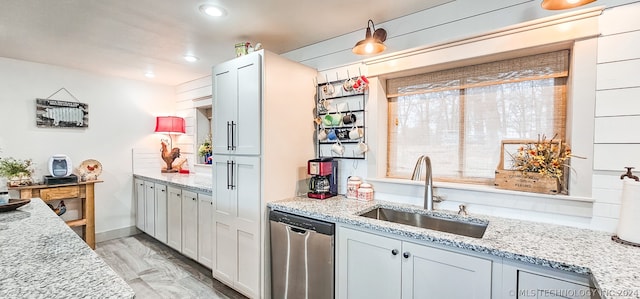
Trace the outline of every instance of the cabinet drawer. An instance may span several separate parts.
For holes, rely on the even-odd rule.
[[[67,186],[63,187],[51,188],[40,190],[40,198],[45,201],[50,200],[77,198],[80,196],[80,191],[78,186]]]

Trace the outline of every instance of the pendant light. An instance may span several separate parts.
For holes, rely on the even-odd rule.
[[[382,29],[383,28],[376,29],[372,20],[368,20],[368,23],[366,31],[365,39],[362,40],[356,43],[356,45],[351,49],[354,54],[362,55],[375,54],[383,52],[386,48],[383,42],[386,40],[387,34],[386,30]],[[372,28],[373,30],[373,36],[372,33]]]
[[[541,5],[543,9],[552,10],[560,10],[573,8],[588,4],[589,3],[597,1],[595,0],[543,0]]]

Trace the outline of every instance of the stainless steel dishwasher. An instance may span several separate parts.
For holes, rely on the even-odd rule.
[[[334,298],[334,240],[335,224],[273,210],[269,212],[271,240],[271,276],[272,298],[277,299],[311,299]]]

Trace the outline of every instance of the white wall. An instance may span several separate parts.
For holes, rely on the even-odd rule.
[[[105,181],[95,186],[96,233],[126,228],[134,226],[135,212],[132,195],[132,147],[159,148],[160,137],[153,134],[156,115],[172,115],[175,108],[175,91],[174,87],[98,75],[71,69],[4,58],[0,58],[0,132],[0,157],[31,158],[37,164],[35,179],[47,174],[47,161],[51,155],[60,153],[68,155],[76,166],[86,159],[97,159],[103,166],[104,170],[100,178]],[[35,99],[48,97],[63,86],[80,101],[89,105],[89,120],[87,129],[63,129],[37,128],[35,124]],[[71,97],[62,92],[53,99],[73,101]],[[78,211],[71,210],[66,217],[77,215]],[[73,208],[79,208],[71,202]]]
[[[362,38],[362,32],[355,32],[286,53],[283,56],[323,70],[318,80],[323,81],[324,74],[342,73],[347,68],[357,68],[360,63],[368,64],[371,72],[371,61],[384,61],[386,57],[410,56],[414,48],[439,49],[452,42],[480,35],[500,35],[504,31],[564,15],[602,5],[605,10],[595,23],[589,22],[602,36],[578,40],[574,46],[583,52],[597,53],[597,57],[580,57],[574,66],[581,73],[573,75],[577,80],[588,84],[575,84],[571,95],[576,102],[568,117],[587,123],[587,127],[574,127],[571,133],[591,159],[579,162],[584,174],[576,178],[583,187],[578,197],[560,201],[552,196],[523,196],[517,193],[493,193],[473,187],[461,188],[445,185],[440,188],[449,198],[440,207],[455,209],[458,202],[464,202],[473,206],[471,212],[491,214],[551,222],[615,232],[619,210],[621,184],[619,178],[623,166],[640,166],[640,158],[636,155],[640,147],[640,142],[633,130],[640,122],[640,109],[628,109],[638,105],[634,99],[640,95],[640,82],[634,72],[640,65],[640,54],[636,50],[640,44],[640,4],[635,1],[600,0],[584,7],[568,11],[547,11],[540,8],[540,1],[496,0],[479,1],[469,0],[459,0],[384,23],[375,25],[388,31],[387,52],[374,58],[356,56],[350,52],[351,45]],[[352,168],[349,160],[341,163],[344,174],[351,173],[375,179],[384,173],[385,129],[386,110],[379,105],[371,105],[371,101],[380,101],[384,91],[373,82],[367,113],[367,139],[372,150],[367,157],[367,165],[360,164],[357,169]],[[377,198],[419,204],[422,200],[422,187],[411,183],[395,183],[382,180],[374,183],[382,191]],[[483,47],[467,52],[468,56],[490,55]],[[428,65],[438,64],[436,60],[418,62]],[[523,45],[531,41],[523,38]],[[443,55],[445,61],[450,58]]]

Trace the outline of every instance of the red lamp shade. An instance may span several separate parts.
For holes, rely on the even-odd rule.
[[[182,117],[170,116],[156,116],[156,122],[155,133],[163,133],[167,134],[176,133],[185,133],[185,121]]]

